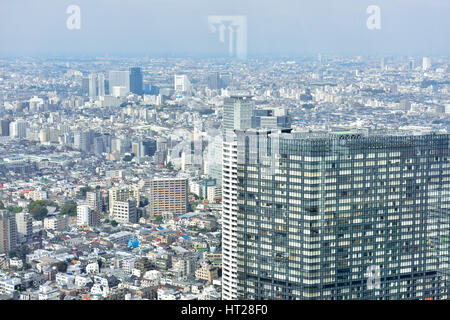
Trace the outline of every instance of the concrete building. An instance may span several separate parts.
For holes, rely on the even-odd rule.
[[[136,200],[136,205],[139,205],[140,201],[140,189],[136,186],[127,186],[123,187],[114,187],[109,190],[109,213],[111,214],[113,213],[114,203],[116,201],[125,201],[131,198]]]
[[[174,88],[175,92],[180,93],[188,93],[188,95],[191,91],[191,84],[187,75],[175,75],[174,78]]]
[[[92,226],[93,224],[93,214],[94,214],[90,207],[86,204],[81,204],[77,206],[77,226],[81,227],[86,226]]]
[[[448,264],[450,183],[449,148],[450,136],[446,134],[432,134],[414,135],[409,132],[375,132],[368,134],[353,132],[319,133],[297,133],[249,130],[238,132],[238,184],[237,249],[238,299],[330,299],[339,300],[360,299],[365,300],[448,299]]]
[[[25,243],[31,240],[32,238],[33,230],[32,219],[30,214],[26,212],[21,212],[16,214],[17,234],[18,242],[21,243]]]
[[[109,87],[112,95],[117,96],[126,96],[130,91],[130,72],[128,71],[110,71],[109,74]]]
[[[423,71],[426,71],[431,68],[431,59],[428,57],[423,57],[423,61],[422,66]]]
[[[137,203],[135,199],[131,198],[123,201],[114,201],[113,206],[113,210],[111,218],[119,223],[137,223],[138,219],[137,214]]]
[[[155,178],[150,181],[149,186],[149,200],[151,213],[156,214],[160,214],[164,212],[171,212],[175,214],[183,214],[187,212],[188,200],[188,179],[166,178]]]
[[[6,210],[0,210],[0,254],[5,254],[12,250],[16,249],[17,245],[17,228],[16,223],[15,214],[10,212]]]
[[[129,69],[130,75],[130,92],[134,93],[138,95],[142,95],[143,93],[143,74],[142,76],[141,68],[138,67],[134,67]]]
[[[240,95],[234,95],[225,100],[224,109],[223,131],[222,168],[222,250],[223,254],[222,293],[223,300],[237,300],[237,212],[238,208],[237,203],[238,192],[237,187],[237,158],[238,154],[237,141],[235,130],[242,130],[251,128],[251,120],[253,108],[253,104],[250,96],[244,94]]]
[[[199,279],[209,281],[207,282],[212,283],[214,279],[217,279],[219,275],[218,276],[218,272],[219,268],[211,265],[203,265],[203,266],[195,271],[195,277]]]
[[[66,230],[68,228],[68,224],[67,217],[64,215],[57,214],[59,215],[56,215],[50,216],[44,219],[44,230],[62,231]]]
[[[21,138],[26,138],[26,133],[28,125],[28,124],[26,121],[19,119],[10,123],[10,127],[9,132],[11,137],[16,138],[23,139]]]

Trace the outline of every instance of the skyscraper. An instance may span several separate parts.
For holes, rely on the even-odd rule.
[[[9,136],[10,134],[9,125],[10,127],[10,121],[7,119],[3,119],[1,120],[0,121],[0,136]]]
[[[431,66],[431,59],[428,57],[424,57],[423,59],[423,63],[422,65],[423,71],[427,71]]]
[[[16,138],[26,138],[26,133],[28,125],[26,121],[21,119],[19,119],[10,123],[10,136]]]
[[[98,74],[97,79],[98,79],[97,84],[97,96],[104,97],[106,93],[105,86],[105,78],[104,74]]]
[[[141,72],[141,68],[137,67],[132,67],[134,68],[130,68],[130,92],[140,95],[144,94],[143,93],[143,77]]]
[[[18,243],[23,243],[28,241],[32,239],[32,232],[33,234],[32,225],[32,219],[30,214],[26,212],[21,212],[16,214],[15,219],[16,217],[17,233],[17,237]]]
[[[0,210],[0,254],[8,253],[10,251],[15,249],[17,245],[17,229],[15,217],[15,214],[6,210]]]
[[[238,216],[237,248],[238,298],[246,299],[448,299],[448,227],[450,198],[449,134],[414,135],[402,133],[380,133],[362,134],[349,132],[331,133],[297,133],[253,129],[238,132],[237,170],[238,174],[237,190]]]
[[[92,73],[92,74],[89,75],[89,97],[94,98],[98,96],[98,81],[97,74]]]
[[[237,142],[234,130],[243,130],[251,127],[251,120],[253,107],[253,103],[250,96],[245,94],[236,94],[225,100],[224,105],[223,128],[222,171],[222,248],[223,262],[222,285],[222,298],[226,300],[232,300],[237,298],[237,198]]]
[[[114,88],[120,88],[122,89],[118,91],[121,92],[121,95],[125,95],[130,92],[130,72],[128,71],[110,71],[109,74],[109,88],[110,94],[112,94],[116,91],[118,90]]]
[[[208,88],[212,90],[218,90],[222,88],[224,88],[224,84],[218,72],[217,72],[210,74],[208,77]]]
[[[225,131],[230,132],[234,130],[241,130],[251,128],[251,121],[253,109],[253,103],[250,96],[246,94],[235,94],[228,98],[224,99],[223,114],[223,132],[226,133]]]
[[[81,94],[84,96],[89,95],[89,77],[84,77],[82,78],[81,89]]]
[[[174,78],[174,88],[175,92],[180,93],[188,93],[188,95],[191,91],[191,85],[189,79],[187,75],[175,75]]]

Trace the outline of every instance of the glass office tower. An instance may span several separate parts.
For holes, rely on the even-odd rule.
[[[142,95],[143,93],[143,74],[142,76],[141,68],[137,67],[133,67],[129,69],[130,75],[130,92],[134,93],[138,95]]]
[[[297,133],[278,131],[245,130],[237,132],[238,211],[237,216],[237,247],[238,299],[448,299],[448,245],[450,193],[449,134],[376,133],[366,134],[350,132],[330,133]]]

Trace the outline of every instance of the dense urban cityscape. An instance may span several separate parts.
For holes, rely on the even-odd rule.
[[[87,300],[350,299],[449,299],[449,250],[450,166],[449,162],[450,86],[448,57],[339,57],[319,54],[311,58],[250,58],[244,61],[221,58],[0,58],[0,299],[12,300]]]

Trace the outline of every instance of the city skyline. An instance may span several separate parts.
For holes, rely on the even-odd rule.
[[[448,39],[450,4],[449,0],[320,0],[314,1],[274,0],[151,0],[77,0],[49,1],[0,1],[0,300],[174,300],[179,302],[160,309],[171,319],[186,316],[276,316],[288,305],[299,310],[299,304],[279,304],[258,300],[449,300],[450,286],[450,46]],[[205,300],[223,300],[207,306]]]

